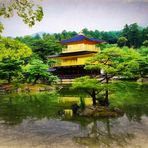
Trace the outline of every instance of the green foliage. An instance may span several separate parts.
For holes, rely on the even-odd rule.
[[[3,79],[7,80],[9,83],[13,80],[17,79],[16,78],[21,80],[22,74],[22,72],[21,65],[23,61],[17,60],[12,60],[8,59],[10,60],[4,60],[0,61],[0,78]]]
[[[133,24],[128,25],[126,24],[122,31],[104,31],[94,30],[89,30],[86,28],[83,29],[82,32],[85,36],[87,36],[91,38],[101,39],[106,41],[107,43],[112,44],[117,44],[118,42],[119,48],[120,46],[119,44],[121,44],[121,47],[125,45],[129,47],[138,48],[142,45],[145,40],[148,40],[148,27],[143,28],[138,25],[138,24],[135,23]],[[55,34],[53,34],[57,40],[58,40],[66,39],[71,38],[78,34],[77,33],[73,31],[74,32],[69,32],[65,30],[61,33]],[[123,37],[125,38],[122,38]]]
[[[139,53],[141,54],[141,58],[139,60],[139,72],[141,77],[146,77],[148,74],[148,47],[142,47],[138,49]]]
[[[53,34],[58,40],[68,39],[73,37],[77,35],[78,34],[74,31],[70,32],[72,31],[68,31],[64,30],[60,33],[58,35],[57,33]]]
[[[109,31],[109,32],[94,30],[96,31],[89,30],[86,28],[85,27],[82,31],[84,35],[85,35],[91,38],[101,39],[106,41],[107,42],[112,44],[116,43],[118,38],[120,35],[120,31]]]
[[[8,80],[8,82],[11,82],[11,80],[16,80],[14,79],[22,77],[22,73],[21,65],[25,63],[26,58],[30,56],[32,53],[31,49],[24,44],[9,38],[2,38],[1,36],[0,41],[0,78]]]
[[[141,34],[143,35],[141,35],[142,41],[143,42],[147,40],[148,40],[148,25],[147,27],[143,29]]]
[[[8,38],[2,38],[1,36],[0,41],[0,73],[1,71],[0,75],[1,79],[7,79],[9,83],[13,80],[19,79],[19,81],[23,79],[23,77],[24,77],[31,82],[33,82],[35,83],[40,80],[41,81],[47,83],[47,82],[50,83],[54,82],[58,79],[47,71],[49,67],[49,65],[48,64],[44,64],[43,61],[38,59],[38,57],[41,55],[37,54],[33,54],[32,59],[28,62],[32,53],[32,51],[29,47],[17,40],[12,39]],[[50,66],[52,65],[53,61],[49,61]],[[44,51],[44,56],[45,54],[46,56],[48,52],[46,50],[46,53]],[[45,49],[49,51],[48,47]],[[23,68],[24,71],[22,71],[22,66]],[[25,64],[28,63],[27,65]]]
[[[142,46],[142,47],[138,49],[138,51],[142,56],[146,56],[147,58],[148,54],[148,47]]]
[[[127,46],[126,45],[127,40],[128,41],[125,37],[122,37],[118,38],[118,39],[117,43],[119,47]]]
[[[100,43],[102,44],[97,44],[97,48],[98,47],[102,50],[106,49],[107,48],[117,47],[117,44],[112,44],[104,43]]]
[[[137,23],[133,23],[135,24],[128,25],[126,24],[121,34],[121,36],[125,37],[127,40],[127,46],[130,47],[138,48],[139,47],[142,45],[142,35],[144,35],[143,29],[140,28]]]
[[[52,74],[48,72],[49,65],[43,63],[43,61],[38,59],[34,59],[29,62],[31,63],[29,63],[23,68],[25,73],[26,73],[26,79],[29,79],[29,82],[33,82],[34,84],[38,81],[41,80],[39,81],[50,83],[56,82],[57,78],[57,77],[52,75]]]
[[[6,38],[0,37],[0,61],[2,61],[4,59],[18,60],[28,57],[32,54],[32,50],[27,46],[24,44],[20,42],[10,38]]]
[[[89,76],[85,76],[83,77],[77,78],[75,79],[73,85],[72,83],[72,88],[75,89],[82,89],[86,91],[93,90],[93,89],[97,91],[101,90],[99,91],[103,90],[102,89],[101,85],[99,84],[97,78],[90,78]]]
[[[96,100],[97,96],[100,92],[100,90],[105,92],[104,95],[104,102],[101,103],[107,106],[109,105],[109,92],[112,87],[110,80],[114,77],[123,78],[130,78],[139,77],[140,75],[140,62],[139,62],[142,58],[142,57],[138,52],[133,49],[130,49],[126,47],[122,48],[122,49],[118,47],[109,47],[111,48],[106,48],[104,49],[94,57],[88,61],[88,62],[85,67],[88,71],[89,70],[95,69],[100,70],[103,72],[100,79],[94,78],[90,79],[89,77],[80,78],[76,79],[76,83],[77,82],[73,87],[76,88],[83,89],[94,99],[92,100]]]
[[[72,89],[81,90],[88,94],[92,99],[93,101],[93,105],[96,105],[96,100],[99,99],[97,100],[101,99],[96,96],[99,95],[100,91],[101,93],[102,91],[107,89],[108,85],[104,84],[99,82],[97,78],[92,78],[88,76],[83,76],[85,77],[76,78],[72,84]]]
[[[9,0],[7,1],[2,1],[0,7],[0,16],[5,18],[9,18],[13,16],[14,12],[15,13],[20,17],[21,17],[25,24],[28,24],[30,27],[34,25],[36,21],[41,21],[43,16],[43,11],[41,6],[37,6],[33,1],[29,0]]]
[[[143,43],[144,46],[148,47],[148,40],[145,40]]]
[[[47,58],[47,56],[50,55],[56,54],[60,52],[62,49],[61,44],[56,40],[54,36],[46,34],[44,34],[42,38],[40,36],[36,37],[38,36],[33,37],[29,36],[25,36],[24,38],[15,38],[18,40],[26,44],[32,49],[35,54],[37,54],[46,64]]]
[[[91,96],[93,100],[93,104],[96,105],[96,99],[98,99],[101,105],[102,104],[109,105],[109,101],[108,98],[109,94],[114,88],[110,80],[114,77],[123,78],[131,78],[140,77],[142,72],[143,75],[147,70],[147,68],[142,68],[143,64],[147,65],[145,64],[147,63],[142,63],[146,61],[141,54],[134,50],[135,49],[124,47],[125,48],[114,47],[116,46],[112,47],[105,48],[99,53],[96,56],[89,60],[85,67],[88,71],[89,70],[95,69],[103,71],[101,78],[97,77],[95,78],[91,78],[87,76],[83,77],[77,78],[72,85],[72,88],[77,89],[81,89]],[[141,53],[146,53],[146,49],[141,49]],[[104,102],[101,101],[103,100]]]
[[[137,69],[138,71],[139,65],[138,61],[141,57],[140,54],[133,49],[125,48],[127,47],[120,49],[122,48],[117,47],[113,47],[111,48],[107,48],[102,51],[99,53],[93,58],[89,61],[85,68],[88,69],[100,69],[103,71],[107,78],[111,78],[114,76],[120,76],[131,77],[131,78],[135,76]]]
[[[87,36],[91,38],[101,39],[106,41],[107,43],[112,44],[117,44],[118,42],[119,48],[120,46],[119,44],[121,44],[121,47],[126,45],[127,46],[133,48],[138,48],[142,45],[145,40],[148,40],[148,27],[143,28],[138,25],[138,24],[135,23],[133,24],[128,25],[126,24],[122,31],[109,31],[89,30],[86,28],[83,29],[82,32],[85,36]],[[60,40],[71,38],[77,35],[79,33],[73,32],[75,31],[71,32],[65,30],[60,33],[57,33],[53,34],[57,40],[62,41]]]
[[[35,39],[36,41],[36,38],[32,36],[27,35],[23,37],[16,37],[15,39],[20,41],[21,42],[25,43],[27,45],[30,47],[31,47],[31,45],[34,41]]]
[[[31,46],[33,51],[34,51],[34,53],[38,54],[41,59],[45,61],[47,60],[47,56],[50,55],[56,54],[60,52],[61,50],[62,52],[62,48],[61,46],[56,39],[52,36],[48,35],[44,35],[42,39],[39,39],[35,41],[34,42]]]

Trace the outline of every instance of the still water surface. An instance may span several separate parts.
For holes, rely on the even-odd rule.
[[[66,100],[67,101],[61,100],[65,97],[74,100],[74,97],[78,97],[83,95],[83,97],[87,97],[86,95],[80,92],[76,92],[72,91],[67,88],[62,89],[59,93],[59,95],[55,93],[17,94],[0,95],[0,148],[32,148],[30,147],[44,148],[104,148],[108,147],[115,148],[121,147],[126,148],[147,148],[148,146],[148,84],[127,83],[122,84],[118,84],[115,92],[110,95],[111,106],[116,106],[122,108],[125,112],[124,116],[117,118],[94,118],[70,117],[64,116],[63,111],[64,109],[68,109],[70,106],[70,101]]]

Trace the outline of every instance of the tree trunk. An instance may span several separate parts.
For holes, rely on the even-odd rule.
[[[108,95],[108,90],[106,90],[105,95],[105,106],[109,106],[109,102]]]
[[[126,46],[126,42],[125,41],[124,46]]]
[[[108,95],[109,97],[108,89],[108,87],[105,93],[105,106],[109,106],[109,98]],[[109,80],[110,79],[106,78],[106,84],[108,84]]]
[[[39,74],[38,74],[35,79],[33,83],[33,84],[37,84],[36,83],[39,78]]]
[[[11,75],[9,73],[8,78],[8,83],[11,83]]]
[[[96,97],[95,90],[93,90],[91,97],[92,97],[93,105],[94,106],[96,106]]]

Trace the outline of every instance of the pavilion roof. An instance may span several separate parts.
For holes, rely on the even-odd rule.
[[[74,37],[69,39],[63,40],[60,42],[63,44],[68,44],[72,43],[79,42],[87,41],[93,43],[97,43],[95,44],[105,42],[104,40],[96,39],[87,37],[83,35],[78,35]]]

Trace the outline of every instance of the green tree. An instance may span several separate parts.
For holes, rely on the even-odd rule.
[[[128,41],[127,40],[127,45],[128,47],[132,47],[136,48],[140,47],[142,43],[141,39],[142,35],[141,37],[141,31],[142,33],[141,28],[136,24],[138,23],[133,23],[135,24],[128,25],[126,24],[121,34],[121,36],[125,37]]]
[[[148,40],[145,40],[143,43],[144,46],[147,47],[148,47]]]
[[[130,30],[128,25],[126,24],[123,29],[121,35],[122,33],[122,36],[128,39],[129,37],[129,30]]]
[[[35,36],[36,37],[29,36],[21,37],[17,37],[16,39],[26,44],[32,49],[34,53],[38,55],[46,64],[47,61],[47,56],[50,55],[56,54],[60,52],[62,50],[62,46],[61,45],[57,40],[54,35],[44,34],[43,33],[43,37]]]
[[[43,82],[47,82],[49,83],[56,82],[57,78],[57,77],[52,75],[52,74],[48,72],[49,65],[48,64],[44,64],[42,60],[37,59],[33,59],[29,61],[31,62],[29,63],[23,68],[27,78],[29,79],[29,82],[33,82],[33,84],[36,84],[38,80],[42,81]]]
[[[24,44],[17,41],[13,39],[7,38],[2,38],[1,36],[0,41],[0,79],[7,79],[10,84],[11,80],[18,78],[21,74],[22,68],[21,70],[21,65],[25,63],[26,58],[28,58],[32,53],[31,49]]]
[[[16,60],[17,59],[19,60],[30,56],[32,54],[32,50],[27,46],[24,44],[20,42],[10,38],[6,38],[0,37],[0,61],[2,61],[4,59]]]
[[[88,76],[83,76],[85,77],[76,78],[74,81],[74,83],[72,83],[72,88],[75,89],[81,90],[87,93],[92,99],[93,105],[96,106],[97,102],[96,102],[98,98],[99,93],[103,91],[105,88],[105,84],[101,84],[100,81],[99,83],[97,78],[92,78]]]
[[[108,31],[110,32],[103,31],[99,32],[101,31],[95,30],[96,31],[89,30],[86,28],[85,27],[82,31],[84,35],[85,35],[91,38],[101,39],[106,41],[107,42],[111,44],[115,44],[117,41],[118,37],[119,37],[121,32],[119,31]]]
[[[23,37],[16,37],[15,39],[23,43],[24,43],[31,48],[33,48],[31,46],[35,41],[36,40],[33,36],[27,35]]]
[[[139,68],[139,73],[142,78],[147,77],[148,73],[148,47],[142,47],[138,49],[138,51],[141,55],[141,58],[139,60],[139,65],[140,63]]]
[[[142,32],[141,39],[142,37],[142,43],[147,40],[148,40],[148,27],[147,27],[143,29]]]
[[[17,60],[13,60],[5,59],[1,61],[0,62],[0,79],[3,79],[8,81],[8,83],[11,83],[11,81],[22,77],[22,71],[21,66],[23,61]]]
[[[123,37],[122,37],[118,38],[118,39],[117,43],[119,47],[121,47],[126,46],[127,40],[128,42],[127,38]]]
[[[107,48],[102,51],[90,60],[85,67],[87,70],[98,69],[102,71],[103,71],[102,76],[99,81],[105,83],[108,87],[106,87],[105,94],[105,105],[107,106],[109,105],[109,86],[111,82],[110,80],[114,77],[117,76],[118,78],[123,77],[132,78],[136,76],[137,78],[138,74],[139,66],[139,62],[138,62],[141,57],[140,54],[133,49],[125,48],[122,49],[117,47],[113,47],[111,48]]]
[[[47,38],[43,37],[45,38],[41,39],[34,41],[34,42],[31,46],[34,53],[38,54],[40,58],[44,61],[47,61],[47,56],[50,55],[57,54],[62,49],[60,44],[53,38],[49,37]]]

